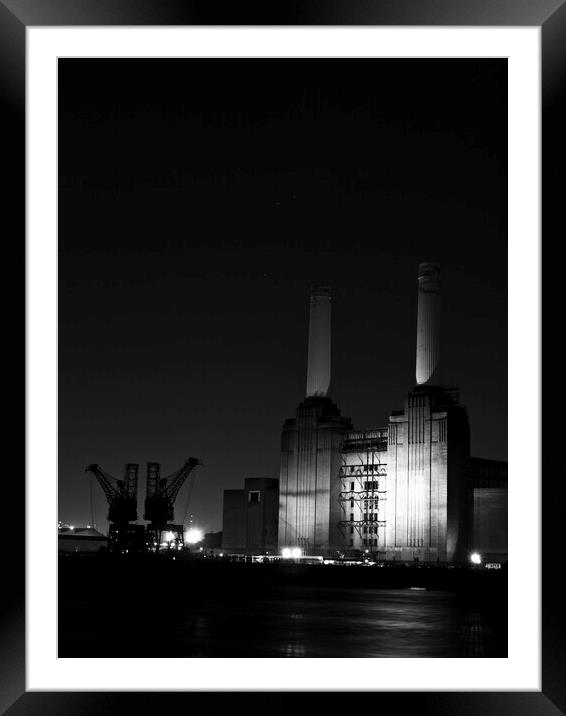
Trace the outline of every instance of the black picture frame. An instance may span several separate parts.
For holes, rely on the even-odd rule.
[[[3,173],[6,183],[3,211],[5,224],[13,227],[10,240],[15,246],[25,245],[25,144],[26,28],[31,26],[146,25],[351,25],[540,26],[542,43],[543,208],[545,239],[550,242],[555,231],[558,236],[562,206],[564,153],[560,151],[566,124],[560,102],[565,96],[566,40],[566,0],[364,0],[243,0],[237,3],[230,0],[61,0],[0,0],[0,97],[4,130]],[[564,488],[552,481],[552,490],[543,488],[542,663],[542,691],[534,692],[381,692],[372,698],[374,708],[408,709],[433,714],[546,714],[550,715],[566,711],[566,637],[561,570],[552,569],[561,559],[562,500],[556,498],[556,489]],[[9,548],[11,561],[0,624],[0,709],[11,716],[31,713],[52,714],[94,714],[118,712],[161,712],[172,707],[199,708],[211,713],[243,708],[247,693],[207,693],[197,707],[194,693],[127,693],[25,692],[25,549],[21,540]],[[10,507],[3,512],[8,521],[3,534],[21,533],[25,515],[25,479],[20,466],[6,478],[2,497]],[[297,693],[278,693],[275,705],[280,709],[293,708]],[[345,692],[332,694],[334,707],[350,704],[359,695]],[[254,692],[256,709],[269,702],[273,709],[273,694]],[[367,681],[354,679],[344,688],[368,688]],[[528,425],[529,430],[540,430],[539,426]]]

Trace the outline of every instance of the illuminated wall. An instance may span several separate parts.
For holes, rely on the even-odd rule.
[[[337,478],[341,464],[341,446],[345,432],[352,427],[350,419],[342,416],[336,405],[329,398],[317,397],[308,397],[298,406],[295,417],[286,421],[283,428],[281,450],[279,522],[279,547],[300,547],[305,554],[317,554],[340,545],[342,540],[338,530],[339,514],[339,482]]]
[[[389,425],[389,441],[387,457],[387,496],[388,512],[385,547],[388,559],[432,561],[463,561],[467,558],[468,542],[469,485],[467,469],[469,454],[469,426],[465,409],[456,403],[451,395],[441,388],[422,386],[409,393],[404,410],[391,415]]]

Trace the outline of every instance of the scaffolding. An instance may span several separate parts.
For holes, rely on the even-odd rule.
[[[340,471],[341,489],[339,496],[341,516],[338,526],[346,544],[347,534],[357,533],[362,551],[373,559],[383,552],[385,546],[379,542],[387,521],[383,517],[383,505],[386,493],[387,464],[381,460],[380,453],[387,451],[387,430],[373,430],[348,434],[342,446],[342,463]]]

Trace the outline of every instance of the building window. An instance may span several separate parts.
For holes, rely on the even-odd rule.
[[[350,515],[350,521],[353,522],[354,520],[354,515],[352,512]]]
[[[354,530],[354,527],[352,526],[350,526],[350,534],[353,534]]]
[[[248,502],[251,503],[258,503],[261,501],[260,498],[260,491],[249,491],[248,494]]]
[[[355,507],[354,506],[354,501],[355,500],[351,499],[350,504],[351,508]]]
[[[350,482],[350,490],[353,491],[354,491],[355,487],[355,483],[354,482]]]
[[[350,546],[353,546],[354,540],[352,539],[350,539]]]

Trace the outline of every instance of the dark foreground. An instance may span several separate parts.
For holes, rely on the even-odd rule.
[[[94,557],[61,557],[59,564],[59,657],[507,657],[507,572],[425,568],[395,568],[233,563],[171,560],[152,556],[129,558]]]

